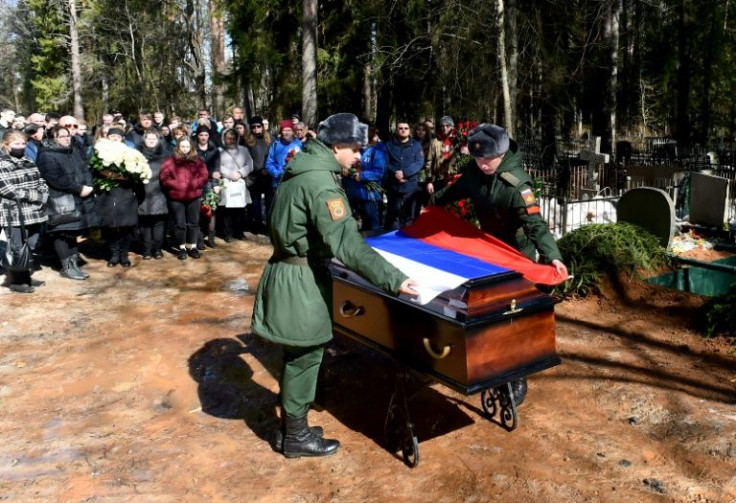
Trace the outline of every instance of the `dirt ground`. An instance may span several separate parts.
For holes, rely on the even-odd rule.
[[[0,453],[0,500],[17,502],[386,502],[736,502],[736,357],[728,340],[700,338],[689,326],[701,298],[651,287],[629,286],[608,291],[603,299],[567,301],[557,305],[557,345],[563,364],[530,377],[528,397],[519,410],[520,426],[511,434],[483,417],[478,395],[465,397],[437,384],[423,389],[411,400],[420,444],[420,464],[412,470],[384,446],[383,421],[392,386],[392,361],[350,341],[337,341],[329,347],[320,397],[309,418],[343,443],[339,453],[329,458],[287,460],[272,450],[269,441],[276,424],[278,350],[249,333],[253,294],[270,248],[264,238],[250,238],[205,252],[202,259],[181,262],[169,254],[161,261],[143,261],[136,255],[131,269],[108,268],[88,245],[90,281],[67,281],[47,266],[35,276],[47,282],[29,297],[0,288],[0,431],[4,445]]]

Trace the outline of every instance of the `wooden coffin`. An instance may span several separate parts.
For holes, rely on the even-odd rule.
[[[455,390],[468,395],[560,364],[555,345],[554,299],[541,291],[517,272],[509,271],[469,280],[459,287],[441,294],[425,306],[419,305],[408,298],[389,296],[337,262],[332,262],[331,268],[333,275],[333,319],[335,332],[355,339],[387,354],[415,370],[425,374]]]

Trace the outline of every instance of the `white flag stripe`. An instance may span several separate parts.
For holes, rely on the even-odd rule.
[[[415,301],[422,305],[426,304],[432,300],[442,292],[456,288],[468,280],[468,278],[449,273],[404,257],[387,252],[379,249],[374,249],[389,262],[411,278],[415,279],[419,284],[418,288],[419,296]]]

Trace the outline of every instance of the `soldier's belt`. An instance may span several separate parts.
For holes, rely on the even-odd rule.
[[[331,259],[329,258],[314,258],[302,257],[294,255],[277,255],[275,254],[270,257],[269,262],[272,263],[282,263],[299,266],[323,267],[327,267]]]

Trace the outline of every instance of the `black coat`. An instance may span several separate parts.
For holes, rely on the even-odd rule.
[[[213,173],[220,170],[220,152],[217,146],[210,140],[206,150],[201,150],[198,144],[194,143],[199,158],[204,162],[207,167],[209,177],[212,178]]]
[[[50,232],[63,231],[75,232],[100,225],[96,211],[94,195],[83,199],[78,195],[84,185],[93,187],[92,175],[86,163],[77,149],[69,147],[65,148],[57,145],[41,150],[38,155],[36,163],[49,188],[49,198],[58,197],[67,194],[73,194],[76,208],[81,212],[81,219],[76,221],[49,227]]]
[[[155,149],[149,149],[144,145],[140,145],[138,149],[148,161],[152,174],[150,181],[144,187],[144,193],[139,205],[138,212],[139,215],[162,215],[168,213],[167,199],[161,188],[160,177],[161,167],[164,161],[170,154],[164,142],[160,142]]]
[[[102,190],[97,197],[97,207],[100,218],[100,227],[116,228],[119,227],[133,227],[138,225],[138,198],[136,194],[137,184],[122,182],[119,187],[114,187],[109,191]]]

